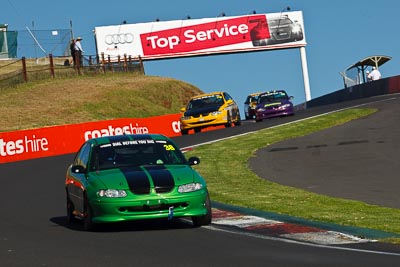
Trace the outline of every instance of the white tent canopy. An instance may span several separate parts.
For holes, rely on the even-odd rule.
[[[381,55],[373,55],[375,56],[370,56],[359,61],[353,64],[348,67],[342,72],[340,72],[340,74],[343,78],[345,87],[353,86],[354,85],[364,83],[367,81],[365,73],[367,71],[368,67],[376,67],[378,70],[381,65],[382,65],[392,59],[390,58],[392,57]]]

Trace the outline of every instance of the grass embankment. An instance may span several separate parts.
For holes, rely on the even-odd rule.
[[[199,156],[203,162],[195,168],[206,178],[212,200],[223,203],[265,211],[294,216],[314,221],[332,223],[349,226],[354,226],[396,233],[400,233],[400,210],[370,205],[362,202],[329,197],[291,187],[281,185],[262,179],[249,169],[248,162],[258,149],[283,140],[297,137],[345,123],[357,118],[371,114],[376,110],[370,109],[351,109],[282,126],[263,130],[243,136],[207,145],[196,147],[193,151],[187,152],[187,156],[194,155]],[[400,239],[391,239],[390,242],[400,243]]]
[[[179,113],[181,107],[185,106],[191,96],[202,93],[200,89],[190,84],[170,78],[146,76],[135,74],[118,74],[113,74],[57,79],[51,79],[28,83],[1,91],[0,98],[0,113],[2,118],[0,122],[0,132],[28,129],[41,127],[120,118],[142,118],[161,115]]]

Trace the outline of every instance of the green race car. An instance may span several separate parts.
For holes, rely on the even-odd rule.
[[[95,224],[133,220],[191,217],[194,225],[199,226],[211,224],[211,205],[205,180],[190,166],[200,163],[199,157],[192,157],[187,160],[177,146],[166,136],[155,134],[139,134],[137,135],[125,135],[102,137],[90,139],[83,144],[77,153],[73,162],[67,170],[65,183],[67,211],[67,220],[69,224],[78,218],[83,220],[84,230],[94,230]]]

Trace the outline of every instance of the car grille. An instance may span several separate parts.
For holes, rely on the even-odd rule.
[[[139,195],[149,194],[150,192],[150,187],[139,187],[141,188],[136,188],[133,190],[129,190],[133,193]]]
[[[164,193],[171,192],[174,187],[174,185],[170,185],[172,186],[161,186],[155,187],[155,191],[158,193]]]
[[[274,35],[274,36],[276,40],[280,40],[289,39],[291,35],[290,36],[290,32],[285,30],[286,31],[280,31],[275,34]]]
[[[157,193],[167,193],[172,191],[174,187],[174,185],[170,185],[172,186],[161,186],[155,187],[156,194]],[[137,188],[134,190],[131,189],[130,191],[135,194],[140,195],[150,194],[150,189],[149,187],[147,188]]]
[[[199,118],[200,116],[200,115],[204,117],[209,116],[210,113],[208,111],[207,113],[197,114],[192,115],[193,118]]]
[[[264,108],[267,110],[274,110],[279,109],[280,105],[274,105],[276,106],[270,106]]]
[[[198,125],[203,124],[203,125],[207,123],[209,123],[215,120],[205,120],[203,121],[191,123],[191,125]]]
[[[177,202],[179,203],[167,204],[145,205],[139,206],[132,206],[120,207],[118,210],[121,212],[148,212],[161,211],[165,211],[167,212],[171,207],[175,209],[184,208],[188,207],[190,203],[184,202]]]

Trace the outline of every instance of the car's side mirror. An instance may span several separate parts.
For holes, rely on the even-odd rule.
[[[83,166],[79,165],[76,165],[71,167],[71,171],[74,173],[85,173],[86,171],[86,170]]]
[[[181,108],[180,110],[181,112],[185,112],[186,110],[186,108]]]
[[[198,165],[200,163],[200,159],[197,157],[190,157],[188,161],[190,166],[194,165]]]

